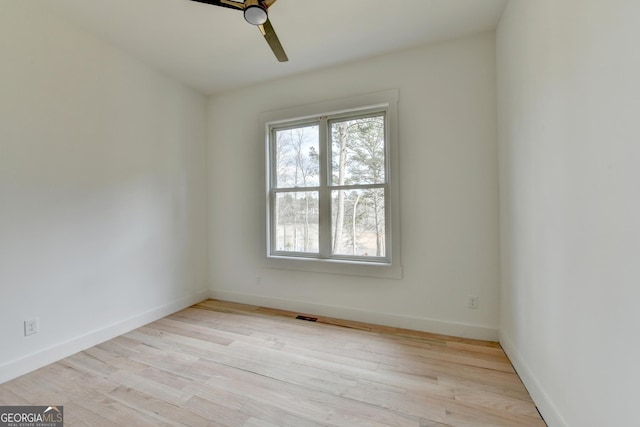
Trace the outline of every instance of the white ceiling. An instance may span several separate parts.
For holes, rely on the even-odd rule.
[[[53,12],[125,50],[147,63],[205,93],[209,94],[323,67],[352,61],[393,51],[491,30],[495,28],[507,0],[278,0],[269,10],[269,17],[289,58],[287,63],[278,63],[257,28],[243,21],[242,12],[185,0],[47,0],[46,5]]]

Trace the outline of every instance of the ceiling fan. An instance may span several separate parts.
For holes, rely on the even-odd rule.
[[[191,0],[197,2],[239,10],[243,11],[245,20],[249,23],[258,27],[260,31],[271,48],[279,62],[287,62],[288,58],[268,18],[267,10],[277,0],[197,0]]]

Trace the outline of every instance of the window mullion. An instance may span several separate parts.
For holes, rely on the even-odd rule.
[[[364,184],[342,185],[344,186],[335,185],[331,186],[331,190],[360,190],[375,189],[380,188],[384,189],[388,186],[387,185],[386,183],[381,183],[377,184]]]
[[[327,258],[331,256],[331,193],[328,186],[329,180],[329,164],[330,160],[328,122],[327,116],[320,117],[319,130],[319,157],[320,161],[319,180],[320,184],[319,197],[319,252],[321,258]]]

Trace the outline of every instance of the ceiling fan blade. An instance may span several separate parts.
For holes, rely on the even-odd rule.
[[[229,0],[191,0],[193,1],[207,4],[217,6],[229,8],[237,10],[243,10],[244,8],[244,4],[240,2],[237,2]]]
[[[288,58],[284,50],[266,13],[266,9],[273,5],[276,0],[191,0],[196,2],[239,10],[245,11],[245,20],[252,24],[256,24],[253,19],[247,17],[247,10],[256,6],[262,9],[263,16],[257,16],[260,18],[267,18],[263,24],[257,25],[279,62],[287,62]]]
[[[268,18],[264,24],[258,26],[265,39],[271,48],[278,61],[283,62],[287,62],[288,58]]]

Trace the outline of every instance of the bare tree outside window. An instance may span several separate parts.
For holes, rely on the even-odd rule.
[[[318,125],[313,125],[275,131],[276,181],[278,188],[301,189],[319,186],[319,148]],[[275,206],[276,242],[277,251],[306,252],[318,253],[319,248],[319,231],[318,227],[319,215],[318,191],[288,191],[277,194]]]

